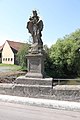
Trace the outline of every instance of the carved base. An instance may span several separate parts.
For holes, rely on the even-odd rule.
[[[35,43],[33,44],[32,44],[30,49],[29,52],[29,53],[34,54],[38,54],[43,52],[43,43]]]
[[[25,77],[34,78],[43,78],[45,76],[41,73],[34,73],[28,72],[25,76]]]

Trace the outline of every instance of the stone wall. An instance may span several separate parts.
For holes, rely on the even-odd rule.
[[[71,85],[73,86],[68,86],[64,85],[56,86],[52,88],[53,87],[47,86],[33,85],[29,85],[13,84],[0,84],[0,94],[8,95],[19,96],[27,97],[40,98],[50,99],[59,100],[63,100],[76,101],[80,102],[80,87],[79,85],[75,86]]]

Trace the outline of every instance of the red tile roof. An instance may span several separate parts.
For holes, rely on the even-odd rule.
[[[17,51],[21,48],[24,43],[11,41],[7,40],[6,40],[12,49],[15,49]]]
[[[22,47],[22,45],[26,44],[24,43],[18,42],[7,40],[6,40],[11,48],[17,51]],[[1,46],[0,47],[0,52],[3,48],[5,43]]]

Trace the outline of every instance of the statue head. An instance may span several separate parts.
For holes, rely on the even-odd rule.
[[[37,11],[35,10],[31,11],[33,12],[33,16],[36,17],[37,15]]]

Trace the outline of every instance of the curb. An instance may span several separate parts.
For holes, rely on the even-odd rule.
[[[51,108],[54,109],[60,109],[67,110],[80,111],[80,103],[78,102],[73,102],[65,101],[53,100],[43,99],[35,98],[21,97],[16,96],[4,95],[0,95],[0,101],[2,102],[6,102],[15,103],[29,105],[34,105],[38,106]]]

